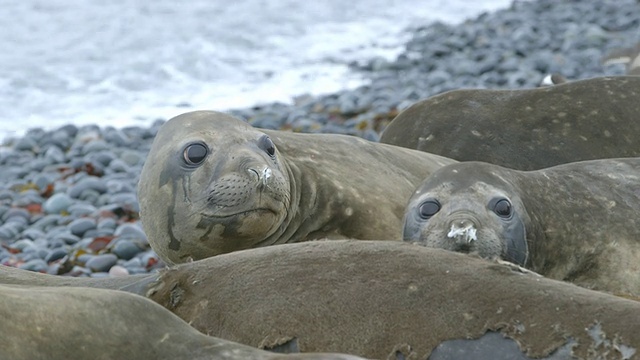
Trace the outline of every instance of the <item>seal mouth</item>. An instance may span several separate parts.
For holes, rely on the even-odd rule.
[[[204,217],[212,219],[217,219],[221,220],[244,216],[254,213],[271,213],[275,215],[277,215],[276,211],[272,209],[266,208],[256,208],[258,209],[253,209],[235,213],[226,215],[203,214]]]

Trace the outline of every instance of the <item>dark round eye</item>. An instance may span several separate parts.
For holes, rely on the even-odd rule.
[[[436,200],[428,200],[424,202],[419,206],[419,216],[423,219],[428,219],[437,213],[440,209],[440,205],[438,201]]]
[[[512,206],[508,199],[502,199],[497,201],[493,207],[493,211],[499,216],[505,218],[509,218],[511,215],[512,210]]]
[[[260,139],[260,143],[259,144],[260,148],[264,150],[268,155],[273,157],[275,154],[275,146],[273,142],[269,137],[265,135]]]
[[[204,144],[200,143],[195,143],[187,146],[184,150],[183,155],[185,162],[189,165],[196,166],[201,164],[204,160],[208,154],[208,148]]]

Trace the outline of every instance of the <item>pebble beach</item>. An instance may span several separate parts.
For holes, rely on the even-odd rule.
[[[509,8],[481,15],[458,24],[431,23],[411,29],[412,37],[403,46],[404,50],[393,60],[377,57],[352,61],[350,71],[366,79],[366,85],[321,96],[301,95],[294,98],[292,103],[272,103],[248,108],[234,109],[228,112],[247,121],[255,127],[300,132],[341,133],[377,141],[385,126],[403,109],[417,101],[452,89],[465,88],[516,89],[537,87],[547,74],[558,73],[572,80],[608,75],[622,75],[626,71],[623,65],[604,66],[601,61],[611,50],[635,45],[640,39],[640,2],[633,0],[605,1],[515,1]],[[51,130],[31,128],[22,136],[5,139],[0,148],[0,263],[32,271],[69,276],[118,276],[156,271],[164,266],[150,247],[140,224],[136,187],[141,169],[156,132],[166,119],[158,119],[148,126],[67,125]],[[195,110],[185,106],[185,112]]]

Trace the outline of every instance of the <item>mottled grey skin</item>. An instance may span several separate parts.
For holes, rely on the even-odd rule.
[[[434,170],[456,161],[434,155],[367,141],[353,136],[326,134],[301,134],[289,132],[257,129],[238,119],[214,111],[199,111],[184,114],[169,120],[159,131],[142,170],[138,190],[143,226],[153,248],[166,263],[178,263],[243,249],[324,238],[385,239],[401,240],[402,218],[406,201],[420,181]],[[208,147],[209,154],[199,166],[188,166],[184,160],[185,147],[200,142]],[[270,141],[276,144],[272,154],[268,153]]]
[[[488,344],[507,359],[542,358],[569,352],[579,358],[613,357],[640,349],[640,302],[582,288],[571,284],[520,272],[517,268],[458,253],[395,241],[332,240],[280,245],[235,252],[175,266],[151,276],[155,280],[136,290],[170,310],[192,326],[206,334],[260,348],[307,352],[339,352],[377,359],[442,359],[452,353],[463,353],[467,359],[482,359],[483,344]],[[0,266],[0,278],[27,284],[36,278],[53,286],[60,285],[60,277],[38,274],[21,277],[26,271]],[[122,280],[104,279],[82,280],[84,286],[123,286]],[[153,325],[153,318],[146,314],[144,319]],[[52,306],[60,307],[60,301],[51,300]],[[134,277],[131,281],[140,284],[140,278]],[[76,316],[92,313],[83,311]]]
[[[20,286],[2,285],[0,291],[0,358],[16,360],[116,359],[193,360],[244,360],[248,359],[263,360],[310,360],[333,359],[356,360],[362,358],[335,354],[280,355],[225,340],[203,335],[171,312],[151,301],[142,297],[124,292],[99,289]]]
[[[640,296],[640,223],[637,219],[640,212],[640,158],[622,158],[579,162],[533,171],[519,171],[479,162],[468,162],[451,165],[438,170],[421,184],[408,203],[403,236],[405,240],[427,246],[468,253],[475,253],[485,258],[499,258],[516,263],[550,278],[569,281],[584,287],[625,295]],[[512,206],[510,216],[504,217],[494,211],[494,205],[498,199],[508,199]],[[434,200],[440,203],[440,210],[430,217],[420,212],[422,205]],[[470,236],[475,231],[475,240]]]
[[[451,91],[420,101],[403,111],[390,123],[381,136],[381,142],[437,154],[461,161],[482,161],[520,170],[534,170],[570,162],[603,158],[630,157],[640,156],[640,147],[637,140],[640,136],[640,77],[630,76],[604,77],[569,82],[553,86],[532,89],[508,90],[468,89]]]
[[[610,53],[603,61],[604,64],[607,65],[619,63],[625,64],[627,70],[627,74],[636,76],[640,75],[640,42],[633,47],[615,50]]]

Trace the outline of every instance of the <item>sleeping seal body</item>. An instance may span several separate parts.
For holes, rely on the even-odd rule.
[[[482,161],[518,170],[534,170],[571,162],[603,158],[632,157],[640,156],[640,147],[637,140],[640,136],[640,77],[632,76],[604,77],[569,82],[557,85],[532,89],[509,90],[465,89],[449,91],[418,102],[403,111],[387,126],[381,137],[381,142],[437,154],[461,161]]]
[[[37,274],[13,268],[0,267],[0,279],[14,283],[37,285],[110,287],[142,294],[165,307],[205,334],[260,348],[307,352],[339,352],[377,359],[451,359],[451,354],[470,359],[522,359],[532,358],[555,359],[612,357],[631,358],[640,346],[640,302],[618,297],[520,271],[516,268],[454,252],[394,241],[333,240],[279,245],[239,251],[174,266],[155,274],[119,278],[83,279]]]

